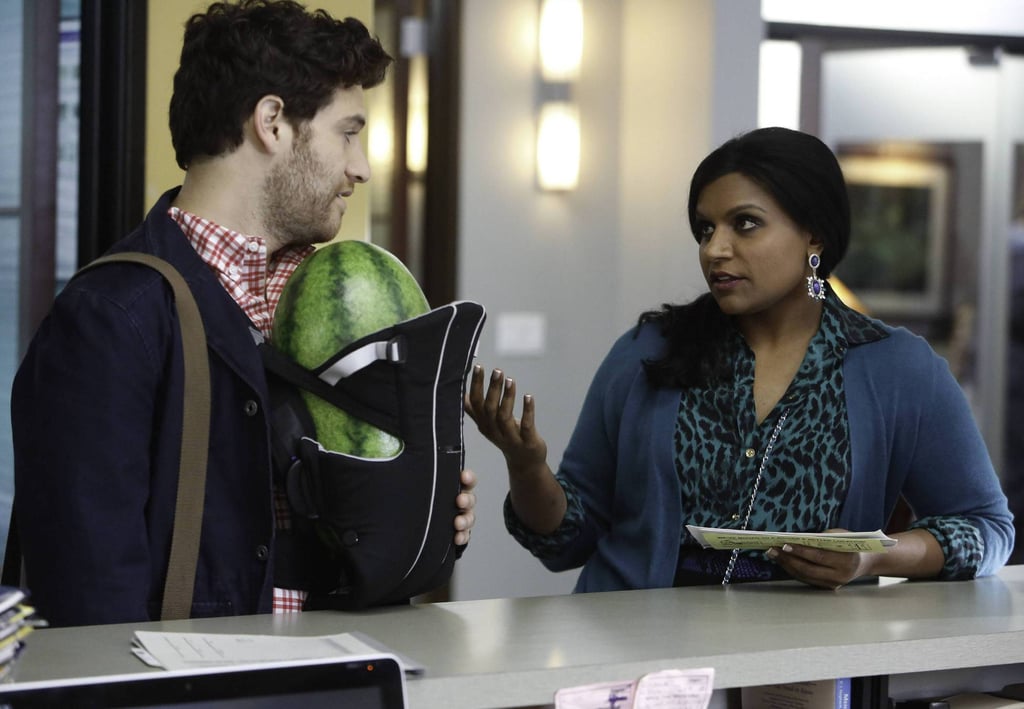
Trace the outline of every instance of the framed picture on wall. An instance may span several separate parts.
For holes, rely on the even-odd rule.
[[[947,164],[931,160],[879,155],[841,155],[839,159],[848,185],[851,205],[852,233],[849,251],[835,272],[875,315],[882,317],[933,317],[941,314],[944,306],[945,262],[948,237],[950,174]]]

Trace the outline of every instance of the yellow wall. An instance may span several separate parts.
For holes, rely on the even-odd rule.
[[[210,0],[150,0],[148,10],[147,91],[146,102],[145,211],[149,208],[166,189],[181,184],[183,173],[176,165],[168,127],[168,107],[172,90],[173,75],[179,60],[184,24],[189,16],[204,9],[210,4]],[[357,188],[348,205],[339,238],[369,239],[369,189]],[[355,16],[373,30],[373,0],[319,0],[307,4],[312,9],[323,8],[336,17]]]

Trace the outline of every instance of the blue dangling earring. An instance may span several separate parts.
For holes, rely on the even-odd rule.
[[[815,300],[824,300],[827,288],[825,281],[817,276],[817,270],[820,265],[820,258],[818,254],[813,253],[808,256],[808,262],[812,270],[812,274],[807,277],[807,290],[809,297]]]

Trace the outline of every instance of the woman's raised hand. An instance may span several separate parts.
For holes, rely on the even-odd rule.
[[[503,453],[511,474],[530,471],[546,465],[547,450],[545,441],[538,434],[535,427],[535,404],[530,394],[523,397],[522,417],[519,421],[513,416],[516,393],[515,382],[498,369],[492,371],[485,395],[484,392],[484,369],[479,365],[475,365],[472,371],[470,385],[464,401],[465,410],[477,425],[479,431]]]
[[[549,534],[559,527],[564,517],[567,503],[564,491],[546,462],[547,446],[535,429],[535,406],[533,396],[524,395],[521,421],[513,416],[516,395],[515,382],[498,369],[492,371],[485,395],[483,367],[476,365],[473,369],[470,385],[464,403],[465,410],[476,423],[481,433],[503,452],[508,470],[510,487],[509,496],[513,509],[525,526],[539,534]]]

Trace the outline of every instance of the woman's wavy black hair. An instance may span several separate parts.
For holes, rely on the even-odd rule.
[[[821,140],[807,133],[773,126],[748,132],[729,140],[706,157],[697,168],[691,182],[688,201],[688,215],[692,232],[699,242],[696,207],[702,191],[717,179],[732,173],[742,174],[767,191],[795,224],[815,236],[823,245],[818,277],[827,277],[844,256],[850,240],[850,208],[846,184],[836,156]],[[729,365],[722,354],[729,321],[710,294],[704,294],[684,305],[664,304],[661,309],[643,312],[638,323],[654,322],[660,325],[668,341],[668,350],[664,358],[645,362],[647,375],[655,386],[697,386],[728,377]]]
[[[179,68],[175,74],[169,114],[170,131],[178,165],[185,170],[196,157],[221,155],[241,145],[243,124],[261,98],[271,93],[283,98],[287,120],[297,126],[311,118],[329,103],[338,88],[358,86],[368,89],[381,83],[392,58],[358,19],[336,20],[322,10],[311,12],[292,0],[243,0],[237,3],[219,2],[210,6],[205,13],[193,15],[186,23]]]

